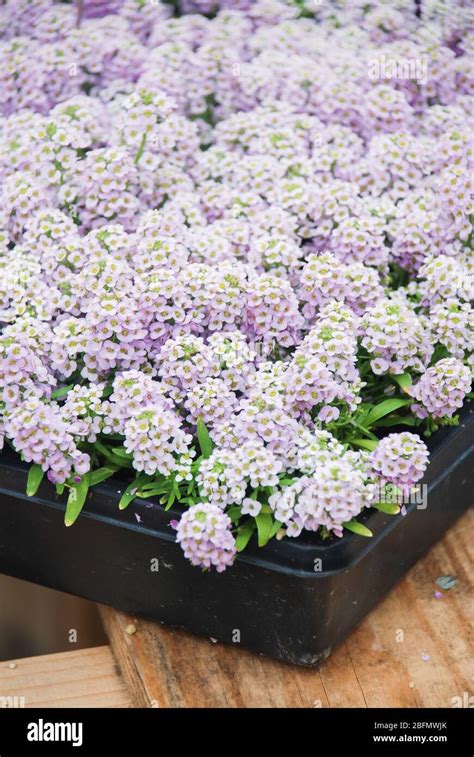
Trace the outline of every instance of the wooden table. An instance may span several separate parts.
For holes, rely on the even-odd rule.
[[[103,646],[93,648],[47,655],[0,663],[0,697],[10,698],[10,706],[23,706],[20,698],[24,697],[24,707],[131,707],[131,700],[122,677],[115,663],[110,647]],[[7,700],[2,700],[3,706],[7,706]]]
[[[0,664],[0,696],[12,696],[21,691],[26,696],[26,706],[127,707],[452,707],[452,698],[474,693],[472,562],[474,513],[466,514],[432,550],[324,663],[314,670],[293,667],[247,651],[196,637],[104,607],[99,609],[111,646],[46,656]],[[452,589],[440,593],[434,581],[441,575],[454,575],[458,581]]]

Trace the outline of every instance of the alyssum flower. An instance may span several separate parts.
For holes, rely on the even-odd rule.
[[[426,2],[426,21],[415,16],[416,3],[316,3],[276,0],[185,0],[177,4],[123,0],[84,0],[80,19],[72,2],[9,0],[0,6],[0,440],[30,465],[28,492],[37,488],[43,474],[67,497],[66,523],[73,522],[90,486],[115,474],[124,482],[120,509],[139,497],[180,512],[176,535],[187,559],[205,569],[225,570],[257,532],[259,543],[311,530],[326,538],[341,537],[346,529],[365,530],[358,520],[388,486],[409,495],[425,472],[429,457],[422,435],[442,425],[453,425],[470,390],[474,337],[472,238],[472,140],[470,127],[473,51],[467,2]],[[382,60],[426,61],[426,70],[396,76],[373,64]],[[391,424],[410,423],[410,432],[389,433]]]

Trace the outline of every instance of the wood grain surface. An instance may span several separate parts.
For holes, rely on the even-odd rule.
[[[452,707],[452,697],[474,692],[472,571],[474,514],[469,511],[358,627],[346,641],[318,669],[303,669],[284,664],[234,646],[230,647],[146,621],[106,607],[101,607],[100,612],[113,651],[134,706],[155,707]],[[456,576],[456,586],[442,593],[434,581],[442,575]]]
[[[45,707],[49,708],[64,707],[129,707],[131,703],[127,690],[115,663],[109,646],[103,646],[69,652],[45,655],[0,663],[0,688],[1,706]]]

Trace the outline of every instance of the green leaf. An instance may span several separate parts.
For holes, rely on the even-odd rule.
[[[126,460],[133,460],[133,454],[129,452],[127,452],[123,446],[121,447],[115,447],[111,449],[112,454],[120,458],[124,458]]]
[[[93,445],[97,452],[101,455],[107,460],[115,466],[131,468],[132,466],[132,461],[125,457],[116,454],[110,449],[97,440]]]
[[[26,492],[28,496],[34,496],[37,492],[42,481],[44,476],[44,472],[41,466],[37,464],[33,464],[29,469],[26,488]]]
[[[64,491],[65,487],[64,483],[57,483],[55,486],[57,494],[60,495],[62,495]]]
[[[64,387],[59,388],[51,393],[51,398],[54,400],[60,399],[66,396],[71,389],[75,385],[71,384]]]
[[[236,524],[239,520],[241,515],[241,507],[236,505],[234,505],[229,508],[226,512],[230,519],[231,519],[232,523]]]
[[[212,453],[213,448],[213,444],[206,426],[200,417],[197,422],[197,435],[202,455],[206,459],[210,457]]]
[[[146,482],[147,478],[146,474],[140,474],[127,487],[123,493],[119,502],[119,509],[124,510],[138,495],[139,489],[141,485]]]
[[[259,547],[263,547],[268,543],[273,526],[273,518],[270,514],[264,513],[260,513],[255,519],[257,525],[258,535],[258,543]]]
[[[147,137],[147,132],[144,132],[138,149],[134,159],[134,164],[137,166],[142,156],[144,150]]]
[[[353,439],[349,444],[365,449],[372,451],[377,447],[378,441],[370,439]]]
[[[165,494],[169,496],[170,492],[170,488],[169,484],[164,484],[151,489],[145,490],[141,488],[137,491],[136,497],[140,498],[145,499],[157,496],[161,494]]]
[[[120,499],[119,504],[119,510],[124,510],[137,496],[137,490],[136,486],[133,481],[132,483],[123,493]]]
[[[412,385],[412,376],[408,373],[404,373],[399,375],[392,375],[392,379],[396,382],[403,392],[408,393],[408,391]]]
[[[379,511],[389,515],[395,515],[399,514],[400,510],[400,506],[394,503],[390,503],[381,502],[372,506]]]
[[[158,487],[162,487],[165,482],[169,487],[169,481],[166,481],[166,477],[160,474],[156,475],[151,481],[147,480],[147,475],[142,473],[139,478],[143,477],[144,481],[140,486],[140,491],[145,492],[156,489]]]
[[[90,478],[89,474],[85,474],[79,483],[71,485],[67,503],[64,521],[65,525],[69,527],[76,521],[85,503],[89,489]]]
[[[435,347],[435,349],[431,357],[430,366],[434,365],[440,360],[446,358],[450,356],[449,350],[443,345],[438,343]]]
[[[277,520],[275,520],[272,527],[270,534],[270,539],[274,537],[278,532],[282,526],[283,524]]]
[[[120,500],[119,503],[119,510],[123,510],[127,508],[128,506],[137,496],[136,492],[132,493],[125,491],[122,495]]]
[[[176,499],[176,494],[174,490],[170,492],[165,508],[165,510],[169,510],[172,506],[174,503]]]
[[[187,504],[185,505],[191,506],[195,504],[197,504],[197,499],[193,497],[182,497],[180,501],[183,504]]]
[[[251,538],[255,530],[256,526],[254,519],[249,519],[244,525],[239,527],[237,534],[235,542],[237,551],[240,552],[244,550]]]
[[[173,480],[173,490],[175,494],[177,501],[180,502],[182,498],[182,496],[180,488],[178,483],[174,478]]]
[[[398,425],[413,426],[417,425],[417,419],[413,416],[396,416],[391,418],[390,417],[381,419],[377,424],[378,427],[388,427]]]
[[[391,398],[381,402],[370,410],[364,420],[364,425],[371,426],[375,424],[378,420],[400,408],[408,405],[412,403],[412,400],[408,400],[397,398]]]
[[[90,473],[90,487],[98,484],[113,476],[118,470],[120,470],[119,466],[113,466],[112,465],[97,469]]]
[[[358,535],[366,537],[372,537],[373,533],[364,525],[353,519],[349,521],[344,523],[343,522],[343,527],[347,530],[352,532]]]

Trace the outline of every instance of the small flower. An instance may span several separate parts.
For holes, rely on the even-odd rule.
[[[241,515],[250,515],[254,517],[258,516],[261,510],[262,506],[257,500],[247,497],[243,499],[241,507]]]

